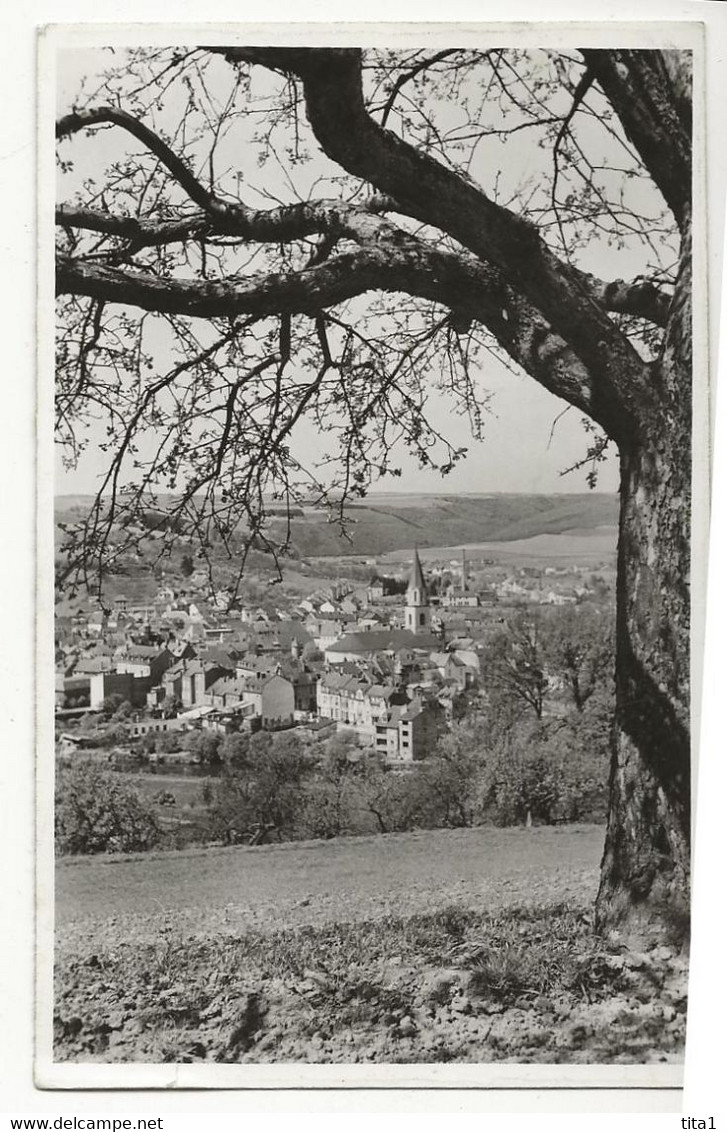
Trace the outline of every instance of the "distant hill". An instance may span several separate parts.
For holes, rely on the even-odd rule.
[[[599,527],[614,527],[618,518],[618,498],[615,494],[595,493],[542,495],[520,494],[374,494],[363,501],[349,506],[348,540],[342,536],[325,511],[312,507],[297,508],[291,523],[293,547],[303,557],[320,557],[346,555],[375,556],[399,550],[407,550],[416,544],[420,548],[521,540],[575,530],[584,533]],[[91,505],[91,496],[74,495],[56,497],[56,517],[60,522],[77,516]],[[272,516],[271,530],[283,537],[284,519]]]
[[[292,521],[292,541],[302,556],[366,555],[375,556],[416,546],[420,548],[519,540],[576,529],[584,531],[616,524],[618,519],[618,499],[616,495],[591,493],[574,495],[381,495],[371,495],[366,501],[349,507],[348,540],[343,538],[325,514],[319,511],[308,510],[303,518]]]

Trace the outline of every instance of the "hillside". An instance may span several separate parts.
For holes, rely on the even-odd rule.
[[[617,495],[601,493],[542,495],[516,494],[372,494],[364,501],[349,506],[348,538],[342,536],[336,524],[330,522],[328,513],[316,508],[303,508],[292,520],[292,543],[295,552],[306,557],[353,555],[372,557],[413,547],[457,546],[488,542],[508,542],[577,529],[581,532],[615,525],[618,517]],[[84,506],[90,506],[91,496],[58,496],[56,500],[56,518],[61,521],[76,518]],[[271,522],[272,533],[284,534],[284,520],[273,518]]]
[[[271,1063],[387,1064],[392,1068],[425,1063],[536,1063],[545,1073],[561,1064],[643,1064],[668,1073],[668,1084],[679,1083],[686,1018],[686,958],[663,946],[647,954],[630,954],[621,940],[606,943],[591,932],[591,909],[604,830],[595,826],[500,829],[481,827],[194,852],[70,859],[57,861],[54,1060],[62,1062],[166,1063],[174,1068]]]

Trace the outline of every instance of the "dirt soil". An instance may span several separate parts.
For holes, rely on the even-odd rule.
[[[244,849],[193,851],[129,857],[63,860],[58,866],[55,1037],[57,1060],[144,1062],[547,1062],[637,1063],[681,1061],[686,1017],[686,958],[675,949],[661,947],[647,954],[630,953],[616,937],[604,942],[594,937],[590,918],[604,831],[597,827],[444,831]]]
[[[153,940],[170,917],[179,931],[196,932],[262,930],[435,912],[452,904],[492,912],[514,905],[573,900],[580,904],[594,900],[605,831],[598,825],[572,825],[524,829],[483,827],[286,843],[255,848],[240,847],[59,859],[56,872],[56,923],[60,950],[85,948],[88,934],[113,942],[123,933]]]

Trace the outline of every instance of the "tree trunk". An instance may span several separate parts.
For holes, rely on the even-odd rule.
[[[685,939],[688,926],[690,838],[690,701],[689,697],[691,438],[691,341],[689,247],[685,245],[672,315],[661,357],[653,372],[660,408],[640,425],[638,439],[621,445],[621,505],[618,558],[616,672],[616,712],[609,820],[596,912],[597,928],[617,930],[640,947],[653,940]]]

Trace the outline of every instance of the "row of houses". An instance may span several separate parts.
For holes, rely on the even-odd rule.
[[[427,756],[438,730],[450,719],[453,699],[477,682],[479,671],[478,653],[461,640],[458,648],[447,647],[441,625],[431,607],[421,564],[415,551],[405,597],[389,618],[364,607],[349,594],[337,593],[335,601],[303,601],[299,619],[273,617],[261,610],[253,611],[232,638],[192,640],[184,633],[146,645],[130,639],[114,648],[103,639],[94,648],[94,656],[77,658],[72,670],[63,675],[61,697],[73,680],[76,693],[83,678],[87,679],[89,707],[96,710],[112,695],[129,702],[136,714],[131,726],[134,736],[157,730],[161,719],[168,721],[167,728],[198,726],[228,731],[261,727],[274,729],[315,722],[355,732],[363,744],[372,746],[392,762],[403,762]],[[199,622],[200,608],[193,603],[181,612]],[[116,611],[118,617],[135,615],[130,607]]]

